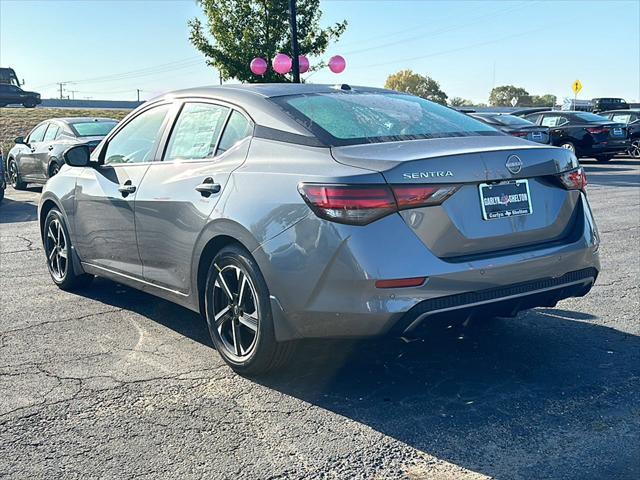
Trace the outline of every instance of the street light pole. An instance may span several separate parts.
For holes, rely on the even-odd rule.
[[[297,35],[297,30],[296,7],[295,0],[289,0],[289,10],[291,30],[292,59],[292,65],[293,83],[300,83],[299,51]]]

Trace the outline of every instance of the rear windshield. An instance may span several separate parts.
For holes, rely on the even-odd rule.
[[[105,136],[114,128],[117,123],[116,121],[93,121],[89,122],[79,122],[70,124],[76,135],[80,137],[97,136]]]
[[[513,115],[496,115],[490,117],[500,123],[504,125],[511,126],[531,126],[535,124],[527,120],[517,116]]]
[[[364,92],[334,92],[277,97],[270,99],[278,104],[290,115],[317,136],[323,143],[335,146],[431,138],[474,136],[496,136],[504,135],[490,126],[454,110],[414,96],[389,92],[374,93]]]
[[[609,119],[605,117],[598,115],[590,113],[580,113],[574,114],[575,117],[580,120],[589,123],[599,123],[603,121],[608,121]]]

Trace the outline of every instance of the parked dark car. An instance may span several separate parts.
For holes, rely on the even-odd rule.
[[[510,135],[539,143],[548,144],[550,139],[549,134],[549,128],[538,126],[528,120],[511,114],[475,112],[469,115],[502,131]]]
[[[613,110],[618,110],[629,109],[629,106],[625,100],[621,98],[595,98],[591,100],[592,105],[592,109],[593,113],[599,113],[604,111]]]
[[[0,108],[12,104],[20,104],[27,108],[32,108],[41,103],[41,98],[39,93],[24,90],[20,87],[15,85],[0,83]]]
[[[628,136],[630,143],[628,151],[629,156],[636,159],[640,159],[640,109],[630,109],[626,110],[619,110],[605,111],[598,114],[612,121],[625,124],[627,126]]]
[[[567,149],[575,153],[577,157],[593,157],[600,162],[609,161],[615,154],[624,152],[628,149],[630,144],[627,138],[627,127],[622,123],[615,123],[604,117],[589,112],[567,111],[549,111],[526,115],[524,118],[538,125],[550,128],[551,144]]]
[[[0,144],[0,202],[3,200],[6,186],[6,184],[4,166],[4,158],[2,148]]]
[[[106,118],[71,117],[47,120],[36,126],[26,138],[20,137],[15,139],[16,144],[9,152],[7,156],[7,168],[9,180],[15,189],[24,189],[28,183],[44,183],[58,172],[64,163],[62,153],[73,144],[87,144],[92,151],[117,123],[117,120]]]

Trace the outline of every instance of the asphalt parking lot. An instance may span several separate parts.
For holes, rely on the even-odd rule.
[[[398,339],[355,344],[339,342],[310,342],[302,346],[291,369],[257,381],[237,376],[223,364],[211,345],[203,321],[189,310],[102,279],[78,295],[58,290],[48,277],[35,217],[39,188],[17,193],[10,188],[0,207],[0,477],[15,478],[326,478],[529,478],[640,479],[640,161],[620,159],[605,165],[585,162],[590,181],[589,196],[600,229],[602,272],[589,296],[521,314],[517,319],[497,319],[462,328],[431,327],[423,339],[406,343]]]

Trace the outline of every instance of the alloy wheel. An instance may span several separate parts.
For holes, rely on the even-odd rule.
[[[52,275],[56,281],[63,281],[67,272],[68,262],[68,243],[65,232],[59,219],[55,218],[49,223],[45,243],[45,251],[47,258],[48,265]]]
[[[213,291],[213,301],[214,327],[224,347],[230,355],[238,360],[242,360],[250,356],[256,346],[258,334],[259,317],[257,296],[255,288],[251,280],[244,271],[234,265],[227,265],[220,269],[216,264],[218,272]]]
[[[562,148],[569,150],[574,153],[575,153],[575,148],[573,144],[569,143],[565,143],[561,145],[561,149]]]
[[[11,184],[14,188],[17,186],[18,182],[18,174],[16,165],[14,161],[9,162],[8,171],[9,180]]]
[[[630,148],[629,147],[629,152],[630,156],[637,159],[640,158],[640,139],[633,141]]]

